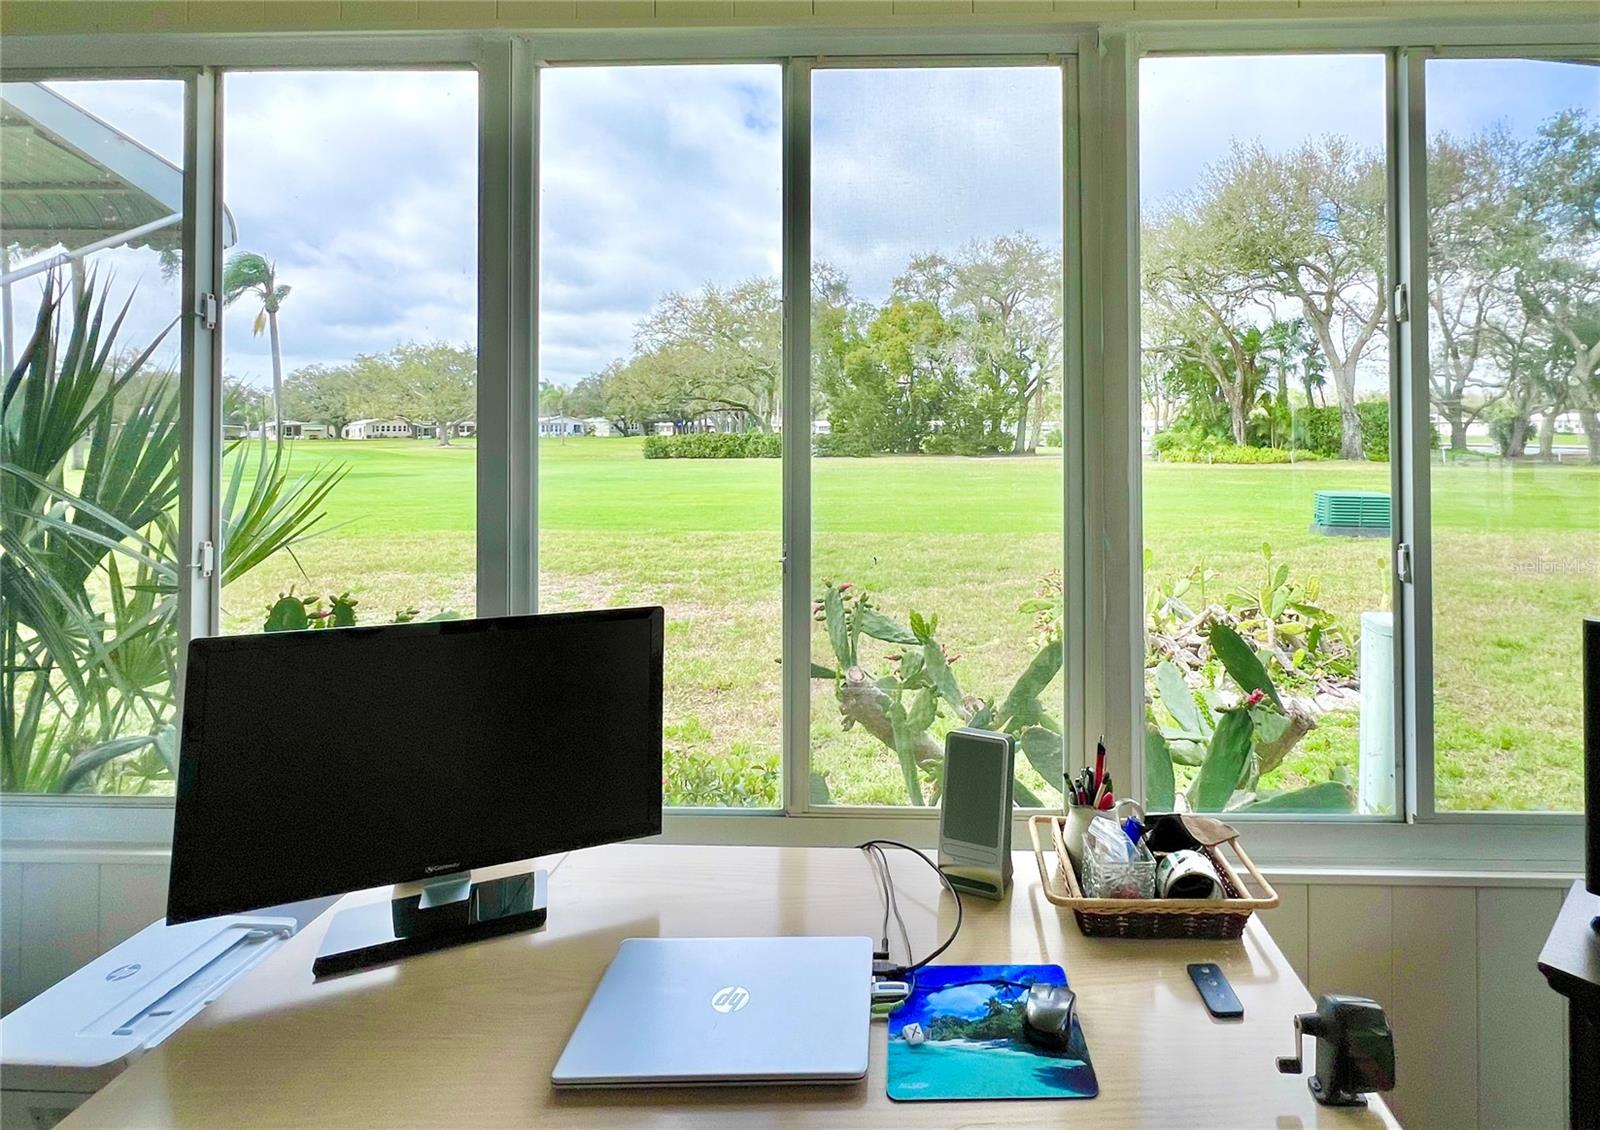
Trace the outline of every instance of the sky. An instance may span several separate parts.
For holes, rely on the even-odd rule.
[[[266,254],[292,291],[281,313],[286,372],[313,362],[334,364],[411,339],[470,343],[476,336],[476,90],[467,72],[237,72],[225,78],[225,201],[239,228],[238,247]],[[541,377],[568,385],[630,351],[634,326],[663,293],[778,273],[781,262],[781,71],[772,65],[561,69],[543,72],[541,90]],[[813,77],[813,255],[845,272],[858,296],[880,300],[910,255],[1022,230],[1057,245],[1061,237],[1060,81],[1050,67],[818,70]],[[1239,136],[1281,151],[1320,133],[1340,132],[1377,147],[1383,132],[1383,63],[1380,56],[1152,58],[1141,63],[1141,197],[1147,204],[1185,188]],[[1429,129],[1469,132],[1497,120],[1524,135],[1552,111],[1578,105],[1600,114],[1600,69],[1569,64],[1465,60],[1429,62]],[[177,164],[182,158],[182,88],[176,81],[132,80],[53,84],[57,90]],[[119,302],[134,288],[129,340],[149,340],[177,314],[177,283],[162,280],[152,252],[126,249],[97,256]],[[246,297],[224,319],[224,373],[265,384],[271,369],[266,338],[251,333],[257,307]],[[24,339],[37,302],[37,279],[15,287],[16,321]]]

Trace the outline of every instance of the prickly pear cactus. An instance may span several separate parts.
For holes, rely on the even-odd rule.
[[[324,622],[324,626],[337,627],[347,627],[356,625],[356,606],[359,602],[347,591],[337,596],[330,596],[331,607],[329,617]]]
[[[263,632],[275,632],[305,630],[310,627],[308,607],[314,603],[316,598],[303,598],[294,596],[291,585],[290,592],[279,596],[278,600],[268,607],[266,620],[263,626]]]

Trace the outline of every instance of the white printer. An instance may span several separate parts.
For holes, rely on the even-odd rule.
[[[230,916],[170,926],[161,919],[0,1019],[0,1130],[48,1130],[145,1051],[159,1044],[289,938],[299,927],[294,917]]]

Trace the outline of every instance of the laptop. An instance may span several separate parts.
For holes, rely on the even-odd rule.
[[[867,937],[774,937],[766,938],[629,938],[622,942],[551,1075],[555,1086],[599,1087],[848,1082],[863,1078],[868,1066],[872,945]]]

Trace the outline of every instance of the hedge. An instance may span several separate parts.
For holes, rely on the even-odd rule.
[[[1286,449],[1244,446],[1228,443],[1218,443],[1198,447],[1169,445],[1160,452],[1161,461],[1176,463],[1263,464],[1315,461],[1324,458],[1317,453],[1305,450],[1290,451]]]
[[[831,432],[813,436],[813,452],[818,457],[852,457],[863,458],[871,456],[873,452],[871,445],[865,436],[846,432]]]
[[[645,438],[643,449],[644,458],[650,459],[679,458],[697,459],[781,458],[781,436],[774,433],[722,433],[706,432],[666,436],[652,435]]]
[[[1339,458],[1342,448],[1342,417],[1337,405],[1296,410],[1293,419],[1293,435],[1296,444],[1329,458]],[[1364,455],[1368,460],[1382,462],[1389,459],[1389,406],[1387,400],[1371,400],[1357,403],[1357,412],[1361,422]]]

